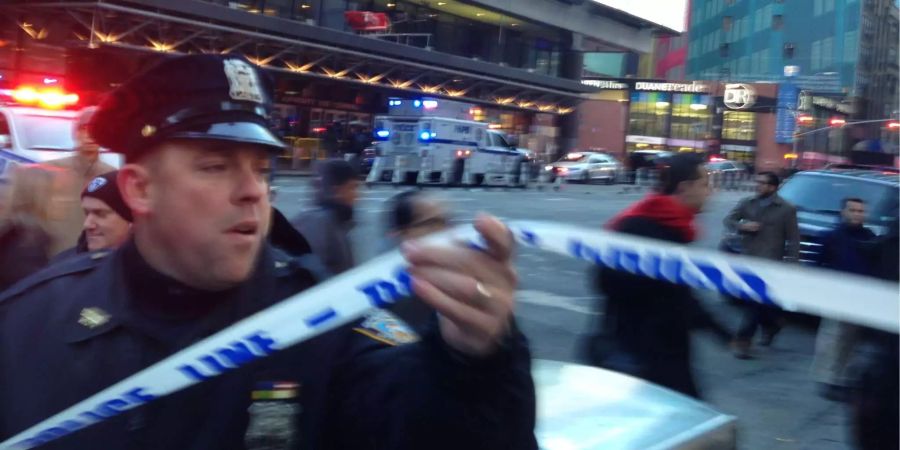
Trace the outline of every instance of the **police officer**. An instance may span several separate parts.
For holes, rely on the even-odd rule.
[[[238,321],[314,284],[314,277],[265,242],[270,218],[267,174],[272,154],[284,145],[265,128],[272,98],[270,81],[244,58],[227,55],[193,55],[165,60],[122,85],[99,108],[90,127],[99,144],[127,157],[116,181],[133,215],[132,238],[109,255],[90,253],[50,267],[0,296],[0,441],[10,437],[130,375]],[[491,217],[481,217],[475,225],[488,244],[484,252],[465,247],[405,246],[414,293],[438,312],[432,329],[417,338],[380,313],[223,374],[52,441],[40,448],[87,449],[525,449],[537,447],[533,435],[535,405],[527,345],[511,319],[516,278],[510,262],[512,240],[508,229]],[[210,367],[198,365],[198,379]]]

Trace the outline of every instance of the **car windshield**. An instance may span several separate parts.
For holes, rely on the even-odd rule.
[[[62,117],[24,115],[19,117],[19,121],[17,129],[20,147],[24,149],[45,150],[57,150],[70,151],[74,149],[73,133],[72,129],[73,125],[73,119]]]
[[[570,153],[565,156],[561,161],[566,162],[586,162],[590,155],[579,153]]]
[[[729,169],[733,168],[732,167],[731,163],[718,162],[716,163],[711,163],[707,165],[708,168],[714,170]]]
[[[846,177],[828,176],[801,173],[794,176],[783,185],[779,191],[780,196],[794,205],[801,211],[816,212],[838,214],[841,208],[842,200],[849,197],[856,197],[865,201],[869,207],[869,222],[883,222],[891,220],[897,215],[898,187],[865,180]]]

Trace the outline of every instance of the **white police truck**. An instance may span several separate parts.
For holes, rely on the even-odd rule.
[[[20,88],[18,89],[0,89],[0,184],[6,183],[14,165],[40,163],[72,155],[74,148],[74,124],[79,112],[68,108],[77,104],[77,95],[65,93],[57,89]],[[101,153],[101,160],[115,167],[120,166],[121,155],[106,153]]]
[[[426,99],[389,99],[389,115],[375,118],[376,159],[367,179],[368,183],[381,182],[390,182],[398,184],[486,185],[525,186],[529,177],[526,166],[527,155],[508,144],[502,133],[490,129],[487,123],[469,120],[472,105],[448,100]]]

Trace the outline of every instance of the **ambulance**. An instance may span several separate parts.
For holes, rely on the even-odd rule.
[[[526,186],[528,181],[528,165],[526,152],[511,146],[500,132],[490,129],[487,123],[470,120],[472,105],[460,102],[427,98],[414,100],[391,98],[389,102],[389,115],[375,117],[374,137],[376,141],[376,158],[366,183],[387,182],[398,184],[431,184],[476,186],[481,185]]]
[[[0,89],[0,188],[7,182],[13,167],[22,164],[42,163],[50,160],[71,156],[75,146],[73,137],[74,125],[79,113],[78,95],[53,86],[43,87],[22,87],[14,89]],[[100,156],[101,160],[115,167],[121,166],[121,156],[103,151]]]

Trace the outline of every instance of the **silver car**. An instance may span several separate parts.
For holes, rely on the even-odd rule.
[[[610,155],[594,152],[577,152],[567,154],[564,158],[544,167],[545,172],[549,181],[554,181],[558,177],[570,182],[590,183],[596,180],[601,180],[608,184],[612,184],[616,182],[622,170],[622,164]]]

